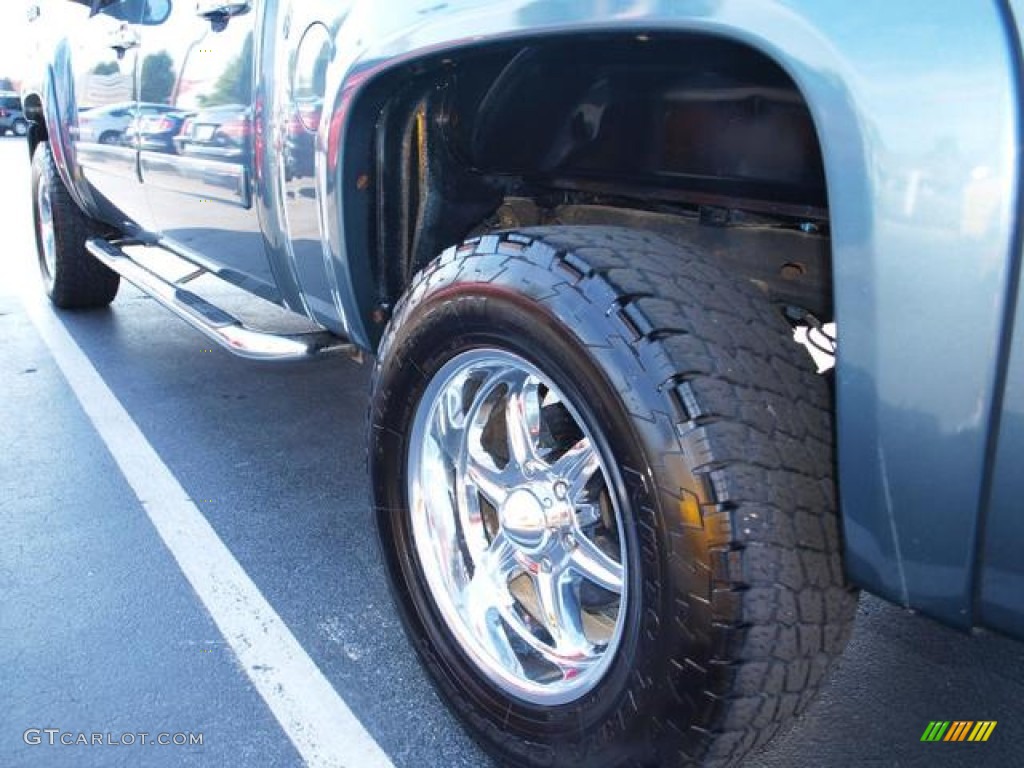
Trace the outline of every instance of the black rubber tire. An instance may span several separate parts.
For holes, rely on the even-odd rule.
[[[487,750],[509,765],[582,767],[732,765],[808,704],[849,637],[857,596],[844,582],[835,501],[829,393],[779,313],[754,290],[723,272],[700,252],[637,231],[598,227],[558,227],[487,236],[448,250],[420,273],[397,308],[382,343],[373,379],[369,461],[379,535],[396,602],[414,645],[445,699]],[[619,470],[632,582],[626,627],[615,661],[595,690],[571,704],[546,708],[513,699],[489,684],[457,646],[426,589],[410,539],[405,460],[412,416],[432,374],[459,351],[491,345],[513,351],[535,364],[595,420]]]
[[[59,174],[48,142],[42,141],[35,148],[32,165],[32,186],[33,214],[39,265],[45,289],[52,303],[60,308],[77,309],[104,307],[113,302],[119,287],[120,277],[86,251],[85,243],[88,238],[103,234],[105,228],[82,212],[68,192]],[[38,189],[45,184],[49,187],[55,246],[55,266],[52,273],[45,260]]]

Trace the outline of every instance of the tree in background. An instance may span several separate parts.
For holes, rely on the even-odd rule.
[[[100,76],[120,74],[120,67],[116,62],[110,61],[100,62],[92,69],[92,74]]]
[[[14,82],[10,78],[4,77],[0,77],[0,90],[11,91],[16,90]]]
[[[241,53],[231,61],[215,83],[212,92],[207,96],[201,97],[200,104],[203,108],[229,104],[236,104],[247,105],[251,103],[252,95],[253,41],[252,33],[246,36]]]
[[[173,59],[167,51],[160,51],[145,57],[142,63],[140,79],[140,100],[145,102],[165,104],[170,103],[170,97],[174,88],[175,82]]]

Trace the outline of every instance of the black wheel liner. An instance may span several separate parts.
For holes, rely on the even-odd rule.
[[[421,658],[451,705],[485,746],[509,764],[576,766],[727,765],[766,741],[809,702],[850,635],[857,595],[844,584],[835,501],[829,389],[794,343],[782,316],[753,288],[727,275],[700,251],[638,231],[601,227],[552,227],[489,235],[447,251],[420,274],[398,307],[382,343],[375,372],[370,417],[370,465],[380,536],[399,609]],[[417,395],[433,371],[465,345],[500,344],[523,354],[583,399],[590,417],[605,425],[619,468],[620,491],[633,511],[626,536],[638,563],[628,628],[618,659],[596,690],[576,703],[546,710],[508,700],[481,681],[453,647],[420,583],[404,526],[404,440]]]

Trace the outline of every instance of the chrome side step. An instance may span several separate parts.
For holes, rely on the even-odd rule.
[[[198,330],[234,354],[250,359],[283,361],[298,360],[329,353],[346,353],[359,358],[360,352],[356,346],[325,330],[306,333],[277,333],[249,328],[242,321],[198,295],[181,286],[206,271],[201,268],[176,281],[170,281],[139,263],[123,250],[121,245],[101,238],[90,238],[86,243],[86,250],[96,258]]]

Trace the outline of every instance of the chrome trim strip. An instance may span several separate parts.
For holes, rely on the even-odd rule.
[[[176,192],[180,192],[239,206],[248,209],[252,207],[250,176],[247,168],[242,164],[221,159],[192,157],[183,155],[172,155],[143,149],[140,153],[140,163],[143,176],[147,184]]]

